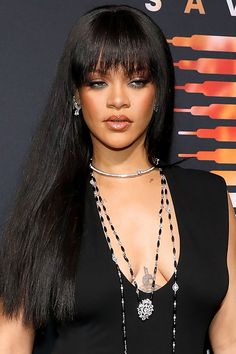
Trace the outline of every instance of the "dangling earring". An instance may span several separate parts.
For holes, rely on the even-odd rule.
[[[73,106],[74,114],[75,116],[79,116],[80,115],[81,105],[77,103],[76,98],[75,100],[75,96],[73,96]]]
[[[152,162],[153,160],[154,165],[158,166],[160,161],[160,159],[156,157],[152,157]]]
[[[154,111],[157,112],[159,107],[158,106],[156,103],[154,106]]]

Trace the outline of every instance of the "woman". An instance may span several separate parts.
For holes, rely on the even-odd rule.
[[[9,219],[1,244],[1,283],[0,292],[2,311],[0,322],[0,353],[27,354],[41,347],[35,337],[51,320],[56,324],[58,334],[51,352],[55,354],[156,353],[200,354],[207,351],[208,335],[215,354],[232,354],[236,352],[236,224],[233,208],[223,178],[205,171],[184,168],[168,163],[168,156],[172,123],[173,89],[173,71],[170,53],[163,35],[158,26],[140,10],[124,5],[97,7],[82,16],[69,35],[43,118],[36,133],[13,213]]]

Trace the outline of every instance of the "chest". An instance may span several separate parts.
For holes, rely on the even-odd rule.
[[[154,179],[152,183],[145,183],[142,185],[127,189],[125,185],[120,185],[120,188],[107,188],[103,185],[99,190],[100,196],[102,197],[101,210],[98,214],[101,222],[101,237],[105,237],[108,242],[108,246],[112,247],[120,268],[125,277],[131,282],[132,280],[131,269],[134,273],[134,276],[140,288],[148,291],[153,278],[154,268],[157,264],[158,268],[156,276],[157,288],[166,284],[173,274],[174,270],[174,264],[173,247],[175,248],[177,261],[178,261],[180,252],[180,241],[178,223],[176,217],[175,208],[170,191],[169,186],[165,184],[164,193],[164,202],[162,212],[160,215],[161,199],[162,197],[160,180]],[[165,201],[167,198],[169,202],[170,213],[168,214],[166,210],[167,205]],[[158,255],[158,264],[154,263]]]

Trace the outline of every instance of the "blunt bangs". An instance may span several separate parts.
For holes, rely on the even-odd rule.
[[[170,150],[173,125],[174,85],[174,71],[173,62],[169,46],[161,29],[150,16],[140,10],[128,5],[106,5],[92,9],[84,14],[73,28],[69,36],[62,61],[62,65],[67,64],[63,81],[63,87],[67,81],[69,85],[67,92],[70,104],[72,104],[72,97],[75,93],[76,89],[88,84],[91,79],[91,74],[98,71],[101,74],[106,74],[110,70],[122,68],[126,76],[130,78],[135,74],[144,74],[145,79],[152,81],[156,88],[156,102],[158,109],[153,114],[148,127],[145,142],[145,147],[147,150],[150,163],[152,163],[152,157],[158,156],[164,161],[168,161]],[[86,135],[89,136],[89,132],[85,126]]]
[[[120,9],[119,11],[108,11],[96,14],[94,18],[82,24],[88,28],[83,28],[83,33],[87,34],[85,39],[80,37],[80,31],[77,32],[78,37],[75,49],[72,56],[71,66],[72,72],[72,79],[77,87],[84,85],[89,79],[89,74],[98,70],[101,74],[105,74],[110,69],[117,69],[121,66],[128,77],[135,73],[145,73],[148,78],[152,81],[157,81],[158,60],[155,56],[152,46],[150,42],[150,38],[141,26],[136,17],[129,11]]]

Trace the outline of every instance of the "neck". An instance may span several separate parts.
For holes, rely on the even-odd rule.
[[[148,160],[147,153],[144,147],[140,147],[137,149],[111,150],[112,149],[94,149],[93,153],[92,162],[93,166],[102,171],[110,173],[115,173],[117,174],[122,173],[126,174],[135,172],[139,169],[145,170],[151,167],[152,165]]]

